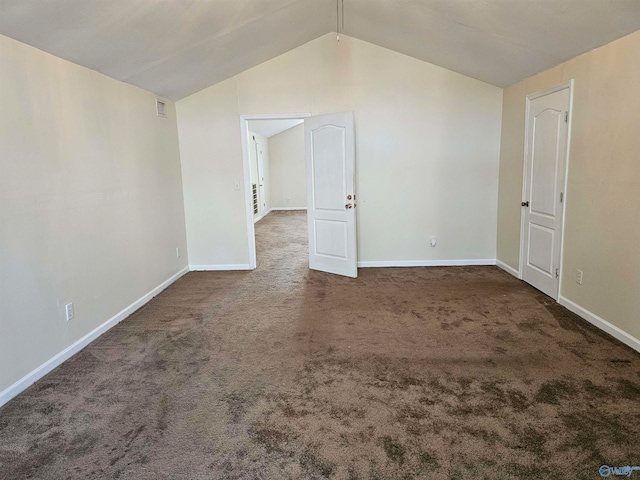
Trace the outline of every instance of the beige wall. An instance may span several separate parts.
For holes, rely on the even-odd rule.
[[[575,83],[570,154],[567,189],[562,283],[560,295],[639,339],[640,335],[640,193],[640,122],[640,31],[510,86],[504,90],[501,152],[498,233],[498,259],[517,270],[519,262],[520,228],[524,141],[525,99],[528,94],[574,79]],[[575,282],[575,269],[584,271],[583,286]]]
[[[334,34],[329,34],[178,102],[177,107],[190,263],[204,265],[246,265],[249,261],[244,194],[233,190],[234,183],[243,179],[239,115],[307,112],[317,114],[351,110],[355,113],[358,244],[360,261],[439,261],[461,259],[494,259],[496,249],[497,188],[502,100],[502,89],[371,44],[344,36],[336,43]],[[435,249],[428,246],[430,234],[438,236],[438,245]]]
[[[272,208],[306,208],[306,176],[304,130],[304,124],[300,124],[269,138],[270,156],[271,204]]]
[[[180,167],[174,104],[167,102],[168,118],[156,118],[154,95],[71,63],[0,35],[0,289],[0,392],[106,321],[182,269],[187,263]],[[68,323],[65,319],[64,305],[69,301],[75,304],[75,318]],[[182,258],[176,258],[175,247],[182,248]]]

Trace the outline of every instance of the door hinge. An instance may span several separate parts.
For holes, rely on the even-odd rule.
[[[563,200],[563,192],[560,192],[560,201],[562,204]]]
[[[558,278],[559,278],[559,270],[557,267],[555,270],[555,277]]]
[[[568,111],[565,111],[565,120],[564,118],[565,123],[568,123]]]

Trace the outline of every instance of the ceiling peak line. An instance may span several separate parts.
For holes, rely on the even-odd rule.
[[[337,42],[341,41],[340,40],[340,32],[344,30],[344,0],[336,0],[336,24]]]

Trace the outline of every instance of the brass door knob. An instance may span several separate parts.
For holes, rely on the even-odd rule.
[[[350,203],[349,203],[345,205],[346,210],[347,209],[350,209],[354,206]]]
[[[526,202],[522,202],[521,205],[521,206],[525,207],[529,207],[529,201],[524,201]]]

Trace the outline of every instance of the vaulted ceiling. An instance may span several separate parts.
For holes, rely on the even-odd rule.
[[[174,100],[180,99],[332,31],[336,31],[337,18],[342,11],[335,0],[0,0],[0,33],[68,60]],[[344,34],[423,60],[498,86],[505,86],[580,54],[640,29],[640,0],[344,0]]]

